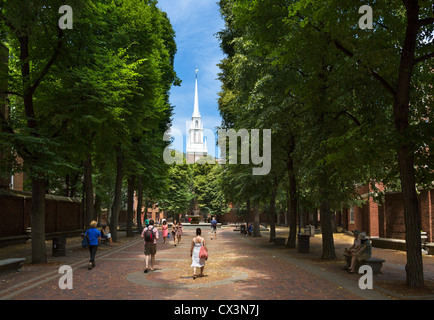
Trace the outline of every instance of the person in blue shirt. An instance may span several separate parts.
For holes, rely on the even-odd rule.
[[[95,268],[95,257],[98,246],[99,243],[101,239],[101,235],[100,231],[96,228],[97,226],[97,222],[95,221],[91,221],[90,226],[90,227],[86,232],[87,237],[88,235],[89,241],[90,260],[89,262],[88,269],[91,270],[94,266]]]
[[[212,216],[211,227],[211,241],[213,238],[213,233],[216,240],[217,238],[217,221],[214,216],[213,218]]]

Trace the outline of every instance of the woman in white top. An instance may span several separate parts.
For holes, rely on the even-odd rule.
[[[200,259],[199,255],[200,249],[203,245],[208,252],[208,250],[206,246],[205,240],[201,235],[201,229],[197,227],[196,232],[196,237],[193,238],[191,246],[191,252],[192,262],[191,267],[193,267],[194,274],[193,279],[195,279],[198,277],[196,273],[196,268],[200,267],[201,268],[200,275],[202,278],[206,259]]]

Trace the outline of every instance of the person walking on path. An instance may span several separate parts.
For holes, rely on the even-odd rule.
[[[91,221],[90,226],[90,228],[86,231],[85,235],[88,236],[89,242],[90,261],[89,262],[88,269],[91,270],[94,266],[95,268],[95,258],[99,242],[101,239],[101,234],[99,230],[97,228],[97,222],[95,221]]]
[[[205,240],[201,235],[201,229],[197,227],[196,232],[196,236],[193,238],[191,246],[191,252],[192,262],[191,267],[193,267],[193,273],[194,271],[193,279],[196,279],[198,276],[196,272],[197,268],[200,268],[200,275],[198,275],[202,278],[206,259],[201,259],[199,255],[201,247],[204,246],[206,251],[208,251]]]
[[[216,240],[217,239],[217,235],[216,231],[217,227],[217,222],[215,218],[216,217],[213,217],[211,223],[211,241],[213,238],[213,233]]]
[[[154,228],[154,221],[151,219],[149,222],[149,226],[143,229],[143,231],[141,235],[142,239],[143,237],[145,242],[145,247],[144,251],[145,255],[145,268],[144,272],[147,273],[149,268],[149,258],[151,255],[150,270],[153,271],[154,267],[155,257],[157,249],[156,247],[157,239],[159,239],[159,234],[157,228]]]
[[[168,233],[169,233],[168,228],[167,222],[168,221],[164,220],[162,226],[162,236],[164,240],[164,244],[166,244]]]
[[[179,220],[177,227],[177,241],[179,245],[181,243],[181,239],[183,232],[183,226],[181,222]]]
[[[174,245],[176,246],[177,237],[178,231],[177,221],[175,221],[172,223],[172,227],[171,231],[174,241]]]

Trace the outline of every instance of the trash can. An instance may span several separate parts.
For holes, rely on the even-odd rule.
[[[309,253],[310,245],[310,235],[300,234],[298,234],[298,252],[301,253]]]
[[[53,257],[66,256],[66,237],[58,237],[52,239],[52,255]]]

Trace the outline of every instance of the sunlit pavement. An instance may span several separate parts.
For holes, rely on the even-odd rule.
[[[88,251],[77,246],[68,250],[66,256],[50,260],[48,264],[38,265],[26,264],[20,272],[0,274],[0,298],[18,300],[164,300],[288,300],[294,299],[311,300],[407,299],[433,299],[432,295],[426,294],[422,296],[408,295],[403,296],[394,286],[387,286],[388,283],[402,282],[405,278],[405,253],[391,250],[373,248],[373,256],[381,257],[386,260],[380,275],[373,275],[373,289],[361,289],[358,283],[363,274],[348,274],[343,269],[344,264],[340,256],[342,249],[352,243],[351,237],[340,235],[334,238],[339,261],[323,261],[319,259],[321,255],[321,238],[318,234],[310,240],[310,253],[298,253],[296,249],[286,249],[269,242],[269,234],[265,231],[260,238],[245,237],[231,228],[219,228],[217,234],[219,238],[211,240],[209,230],[204,230],[203,234],[207,242],[209,257],[205,269],[204,276],[193,280],[193,271],[191,267],[190,246],[194,230],[185,230],[181,243],[174,247],[173,239],[168,239],[165,245],[160,237],[157,247],[155,270],[144,274],[144,265],[143,241],[140,237],[126,238],[112,247],[103,246],[98,249],[96,260],[96,268],[87,270]],[[424,269],[429,282],[432,275],[434,261],[433,257],[424,257]],[[63,265],[71,266],[70,279],[58,270]],[[72,289],[62,289],[59,280],[72,283]]]

